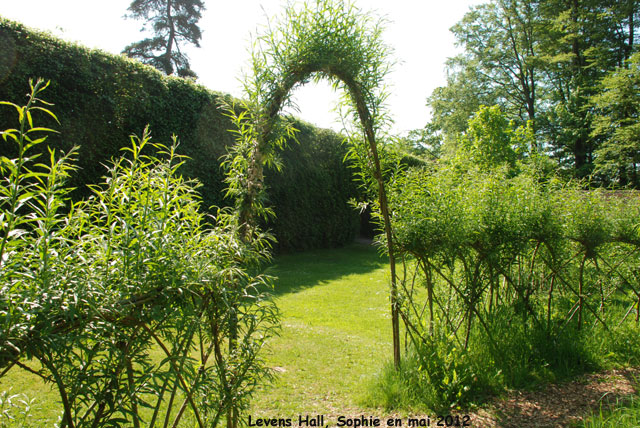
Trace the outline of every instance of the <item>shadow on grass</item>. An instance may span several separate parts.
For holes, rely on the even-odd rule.
[[[266,273],[277,277],[273,294],[277,296],[289,293],[293,293],[351,274],[362,274],[373,271],[385,266],[388,262],[385,257],[381,255],[376,247],[362,243],[356,242],[342,248],[313,250],[297,253],[277,256],[271,266],[267,268]]]

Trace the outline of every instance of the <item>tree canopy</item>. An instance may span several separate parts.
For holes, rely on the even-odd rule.
[[[473,8],[451,29],[464,52],[448,60],[448,85],[436,89],[427,100],[434,114],[426,129],[432,134],[440,135],[446,144],[456,146],[459,138],[467,128],[470,120],[481,105],[499,105],[510,120],[523,125],[530,120],[537,146],[555,159],[557,166],[573,177],[584,178],[596,173],[604,183],[633,184],[627,176],[636,163],[627,161],[626,172],[620,174],[620,168],[607,168],[615,151],[622,151],[629,160],[629,135],[626,139],[626,149],[620,148],[611,132],[604,132],[603,120],[612,110],[604,107],[605,98],[613,95],[611,84],[621,89],[621,81],[630,79],[624,71],[632,68],[631,57],[637,50],[636,40],[640,10],[636,1],[590,0],[492,0]],[[442,153],[456,152],[445,148]]]
[[[149,24],[154,35],[129,45],[122,51],[129,57],[140,59],[143,63],[151,65],[168,75],[176,73],[182,77],[196,77],[195,73],[191,70],[188,58],[181,50],[181,44],[187,43],[200,47],[199,43],[202,35],[198,22],[205,8],[202,0],[133,0],[128,9],[130,13],[127,17],[145,21],[143,32]]]
[[[601,91],[592,100],[595,111],[593,123],[592,137],[602,141],[597,150],[595,159],[596,171],[623,184],[630,184],[637,188],[640,184],[637,168],[640,161],[640,125],[638,121],[640,117],[640,54],[635,52],[624,66],[618,67],[603,78],[601,84]]]

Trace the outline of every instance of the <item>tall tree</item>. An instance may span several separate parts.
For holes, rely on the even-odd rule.
[[[532,120],[537,146],[551,153],[572,176],[585,177],[593,173],[596,154],[601,143],[607,136],[600,132],[594,133],[596,111],[592,99],[602,88],[600,83],[605,75],[623,66],[637,49],[636,41],[640,19],[640,2],[636,0],[490,0],[486,3],[473,8],[451,29],[464,52],[449,61],[447,86],[436,89],[427,101],[432,110],[431,129],[444,136],[445,146],[465,130],[469,120],[480,106],[498,104],[509,118],[520,124]]]
[[[600,81],[609,72],[622,65],[634,49],[634,35],[637,24],[637,0],[541,0],[539,9],[546,26],[538,33],[540,57],[549,87],[546,100],[551,107],[548,112],[548,141],[558,159],[571,166],[576,176],[585,177],[593,171],[595,155],[600,139],[592,132],[594,128],[593,118],[594,113],[590,99],[601,90]]]
[[[471,9],[451,30],[455,35],[458,45],[464,47],[464,53],[448,61],[449,78],[447,87],[437,88],[427,101],[433,112],[433,125],[442,129],[447,143],[457,141],[457,136],[467,128],[468,121],[481,105],[499,105],[510,116],[522,124],[529,121],[535,124],[539,100],[537,95],[540,75],[536,60],[537,41],[535,37],[535,30],[538,25],[537,2],[533,0],[494,0]]]
[[[494,105],[499,104],[504,108],[503,98],[492,89],[490,84],[477,68],[471,66],[464,57],[460,56],[451,59],[447,62],[448,76],[446,86],[436,88],[426,102],[432,111],[432,118],[426,128],[430,134],[436,134],[441,135],[445,151],[451,154],[455,153],[458,137],[468,128],[468,121],[482,105]]]
[[[174,72],[183,77],[196,77],[195,73],[191,70],[188,58],[180,49],[181,43],[188,43],[199,47],[202,33],[197,23],[201,17],[204,6],[202,0],[133,0],[128,9],[129,13],[126,17],[145,21],[142,31],[147,30],[147,24],[151,25],[154,36],[131,44],[124,49],[123,53],[132,58],[138,58],[144,63],[151,65],[168,75],[174,74]]]
[[[536,90],[538,73],[534,59],[536,47],[534,32],[537,19],[537,6],[533,0],[496,0],[477,7],[466,14],[462,21],[455,25],[452,30],[459,44],[465,48],[464,58],[468,66],[475,68],[495,92],[499,94],[508,109],[524,121],[536,119]]]
[[[547,115],[549,126],[546,136],[556,158],[562,163],[572,166],[578,178],[587,176],[592,171],[594,144],[589,137],[591,126],[591,118],[587,103],[598,78],[599,67],[588,67],[596,57],[601,38],[594,30],[597,28],[595,10],[599,1],[591,0],[547,0],[541,2],[540,10],[546,25],[544,30],[538,34],[541,41],[541,60],[544,64],[549,90],[547,98],[552,106]]]

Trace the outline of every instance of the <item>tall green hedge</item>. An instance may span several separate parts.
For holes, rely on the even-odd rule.
[[[224,173],[220,166],[220,157],[226,153],[226,147],[233,142],[233,136],[228,130],[233,126],[218,107],[220,98],[230,98],[184,79],[165,76],[156,70],[127,58],[69,43],[0,17],[0,100],[22,102],[28,89],[28,79],[39,77],[52,81],[46,95],[61,123],[46,124],[61,132],[49,139],[50,146],[66,151],[76,144],[80,147],[77,163],[79,167],[70,184],[77,188],[73,197],[86,196],[89,192],[87,184],[96,183],[105,172],[104,163],[118,155],[121,147],[128,145],[130,134],[140,134],[148,123],[156,141],[168,142],[172,134],[176,134],[181,142],[180,151],[190,157],[182,172],[201,181],[204,206],[224,206]],[[281,250],[339,245],[352,240],[357,229],[357,214],[347,206],[347,201],[357,193],[347,166],[342,163],[346,150],[339,135],[298,121],[295,126],[300,130],[297,143],[292,142],[283,154],[284,168],[280,174],[270,173],[267,180],[271,199],[277,218],[271,226],[280,243]],[[0,111],[0,123],[14,123],[15,111],[3,107]],[[0,156],[9,154],[7,145],[0,143]]]
[[[268,187],[269,200],[276,210],[277,219],[272,228],[282,249],[304,248],[333,247],[353,240],[359,228],[358,214],[347,203],[348,199],[356,196],[358,188],[351,176],[351,172],[343,162],[347,148],[341,146],[341,142],[332,131],[313,127],[307,124],[297,123],[299,144],[289,144],[289,148],[282,153],[284,167],[281,173],[267,172],[265,183]]]

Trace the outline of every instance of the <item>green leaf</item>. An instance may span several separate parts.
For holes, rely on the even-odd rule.
[[[33,122],[31,114],[29,110],[26,110],[26,116],[28,121],[29,127],[29,128],[33,128]]]
[[[46,113],[50,116],[58,123],[60,123],[56,115],[48,109],[36,106],[32,107],[32,110],[38,110],[42,111]]]
[[[46,132],[59,133],[59,131],[54,130],[54,129],[42,127],[32,127],[32,128],[26,131],[25,133],[27,134],[33,132]]]

